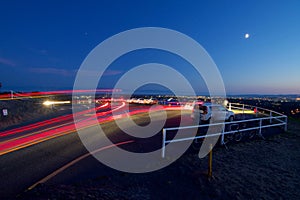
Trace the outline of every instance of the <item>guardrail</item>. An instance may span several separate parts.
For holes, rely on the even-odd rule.
[[[254,113],[257,118],[260,115],[272,117],[272,116],[286,116],[278,112],[271,110],[263,108],[256,106],[249,105],[237,103],[229,103],[227,107],[230,110],[234,110],[234,109],[243,111],[242,112],[242,114],[250,113]],[[272,118],[270,119],[270,123],[272,123]]]
[[[229,110],[237,109],[241,110],[243,114],[251,110],[255,109],[253,113],[258,118],[242,120],[229,122],[218,123],[199,125],[189,126],[177,127],[167,128],[163,128],[162,133],[162,157],[165,157],[166,146],[168,143],[179,142],[204,138],[211,137],[222,136],[220,141],[221,145],[225,145],[224,137],[225,139],[225,135],[250,131],[257,131],[257,134],[263,138],[262,130],[271,127],[279,126],[283,126],[285,132],[287,129],[287,116],[277,112],[270,110],[258,107],[242,104],[235,104],[229,103]],[[186,129],[202,128],[209,127],[213,127],[216,126],[221,126],[221,132],[212,133],[204,135],[199,135],[177,139],[167,140],[167,132],[170,131]],[[250,127],[244,127],[239,125],[247,123],[251,123]],[[234,125],[238,125],[240,127],[235,130],[230,129]],[[260,114],[269,116],[267,117],[258,117]],[[226,129],[226,126],[230,128]]]

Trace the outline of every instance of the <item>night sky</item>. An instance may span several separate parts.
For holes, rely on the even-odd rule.
[[[90,51],[103,41],[113,35],[129,29],[141,27],[162,27],[179,31],[191,37],[203,46],[210,55],[220,70],[228,94],[300,94],[300,0],[293,0],[272,1],[268,0],[246,1],[241,0],[207,1],[95,1],[28,1],[0,0],[0,81],[3,85],[1,91],[14,90],[41,90],[39,91],[72,89],[75,76],[81,64]],[[146,50],[138,52],[133,52],[116,60],[105,74],[99,87],[112,88],[121,75],[136,65],[151,62],[163,63],[172,66],[193,81],[199,79],[185,61],[171,54],[157,50]],[[201,86],[195,88],[198,93],[205,92],[204,82],[200,80]],[[244,36],[248,33],[249,37]]]

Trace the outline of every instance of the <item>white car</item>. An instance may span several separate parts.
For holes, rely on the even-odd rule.
[[[143,98],[138,98],[136,102],[136,103],[140,104],[144,104],[145,103],[145,99]]]
[[[146,104],[151,104],[151,105],[159,103],[157,102],[159,101],[155,98],[151,98],[149,99],[145,99],[144,102]]]
[[[210,120],[217,121],[222,121],[224,120],[229,121],[233,121],[234,119],[234,114],[233,112],[228,110],[223,106],[219,104],[208,103],[204,103],[200,104],[195,103],[193,107],[192,115],[191,116],[194,120],[198,120],[198,118],[200,122],[209,122]]]
[[[126,101],[129,103],[136,103],[137,99],[136,98],[132,98]]]

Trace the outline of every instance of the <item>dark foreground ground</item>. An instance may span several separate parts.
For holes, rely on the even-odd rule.
[[[227,149],[223,147],[218,147],[213,150],[213,178],[209,181],[206,176],[207,168],[207,158],[199,160],[197,152],[189,151],[173,164],[161,170],[155,172],[144,174],[131,174],[110,170],[109,175],[97,175],[93,178],[63,184],[48,183],[41,185],[30,191],[25,192],[18,197],[21,199],[300,199],[300,177],[299,173],[300,165],[300,121],[289,120],[289,132],[269,137],[265,140],[259,139],[241,143],[229,145]]]

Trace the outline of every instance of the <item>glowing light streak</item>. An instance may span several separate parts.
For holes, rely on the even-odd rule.
[[[42,104],[46,106],[47,106],[59,104],[69,104],[72,102],[70,101],[46,101]]]
[[[42,126],[51,125],[62,120],[62,118],[69,121],[43,130],[32,132],[30,134],[16,138],[0,143],[0,155],[1,155],[17,150],[51,139],[68,134],[76,132],[76,129],[82,129],[94,126],[100,124],[110,122],[115,120],[113,115],[111,115],[113,111],[120,110],[126,106],[125,102],[122,102],[122,104],[111,110],[98,113],[93,117],[97,117],[98,121],[96,124],[91,117],[86,118],[83,116],[83,120],[78,123],[76,128],[73,122],[72,114],[70,115],[60,117],[30,125],[25,128],[32,131],[36,128],[41,128]],[[127,117],[133,115],[149,112],[149,107],[145,108],[136,107],[136,110],[135,110],[117,115],[116,114],[117,118]],[[157,111],[162,109],[169,110],[182,110],[182,107],[178,106],[168,107],[170,106],[159,106],[151,111]],[[4,135],[2,132],[1,136],[11,134],[15,134],[16,132],[20,132],[24,131],[24,127],[20,127],[20,128],[5,132]],[[82,115],[87,113],[93,111],[93,109],[89,109],[75,114]],[[104,108],[110,105],[107,103],[96,108],[97,109]]]
[[[28,131],[46,126],[52,125],[59,122],[65,122],[63,121],[73,120],[73,114],[67,114],[69,115],[62,116],[36,123],[24,126],[10,130],[4,131],[0,133],[0,137],[8,136],[9,135]],[[83,115],[89,113],[93,111],[93,109],[89,109],[84,111],[76,113],[75,115]],[[100,110],[101,108],[105,108],[109,106],[109,104],[107,103],[96,108],[96,111]]]
[[[94,90],[67,90],[53,91],[35,92],[14,93],[13,92],[13,97],[16,98],[21,98],[19,97],[28,98],[38,96],[40,97],[52,95],[57,95],[70,94],[74,93],[73,94],[79,93],[77,94],[89,93],[93,93],[110,92],[108,93],[115,92],[119,92],[122,90],[120,89],[98,89]],[[1,94],[0,96],[0,100],[9,99],[11,99],[11,94]]]

